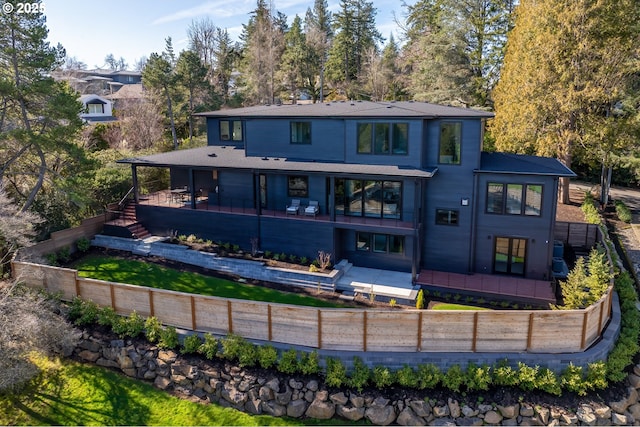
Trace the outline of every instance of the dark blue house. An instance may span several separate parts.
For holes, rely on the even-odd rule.
[[[354,265],[411,272],[415,277],[422,270],[515,275],[526,278],[550,280],[558,180],[575,174],[553,158],[481,152],[485,122],[493,116],[488,112],[416,102],[376,102],[355,101],[297,105],[269,105],[202,113],[207,120],[208,146],[122,160],[132,165],[135,187],[138,167],[161,167],[170,169],[171,191],[136,199],[137,219],[153,233],[162,234],[172,231],[236,244],[249,249],[251,240],[258,239],[260,249],[315,258],[319,250],[332,253],[334,260],[347,259]]]

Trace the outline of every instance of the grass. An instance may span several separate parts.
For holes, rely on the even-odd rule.
[[[465,305],[460,304],[448,303],[438,303],[433,305],[430,309],[435,310],[490,310],[489,308],[485,308],[481,307]]]
[[[203,295],[305,306],[339,308],[347,305],[330,302],[300,294],[283,292],[265,287],[246,284],[190,272],[184,272],[150,263],[115,257],[92,255],[83,258],[74,263],[73,268],[77,269],[79,276],[107,281]]]
[[[54,362],[40,359],[37,363],[41,366],[46,365],[46,372],[36,383],[21,394],[13,395],[0,395],[0,425],[186,425],[242,425],[246,426],[275,425],[299,425],[304,421],[266,416],[252,416],[230,408],[224,408],[215,404],[205,405],[177,398],[155,388],[149,384],[137,381],[100,367],[70,361]]]

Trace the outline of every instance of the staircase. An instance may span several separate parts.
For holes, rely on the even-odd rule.
[[[129,237],[135,239],[144,239],[152,234],[137,220],[136,211],[136,205],[132,202],[127,202],[121,212],[118,218],[108,222],[105,225],[105,234],[123,237]]]

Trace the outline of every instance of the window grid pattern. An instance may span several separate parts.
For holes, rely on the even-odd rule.
[[[487,185],[487,194],[486,213],[505,215],[515,215],[540,216],[542,211],[543,186],[539,184],[523,184],[505,183],[489,182]]]

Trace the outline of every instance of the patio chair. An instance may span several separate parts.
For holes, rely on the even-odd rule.
[[[309,201],[309,205],[305,208],[305,215],[314,216],[314,217],[318,214],[319,210],[319,206],[318,201]]]
[[[292,199],[291,205],[286,206],[286,213],[289,214],[297,215],[299,211],[300,207],[300,200],[298,199]]]

